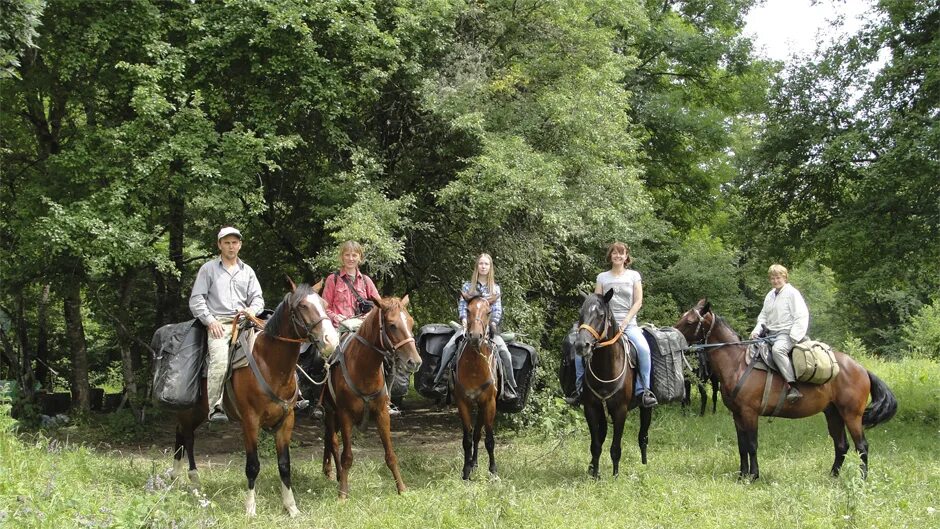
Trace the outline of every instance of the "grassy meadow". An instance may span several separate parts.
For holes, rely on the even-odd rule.
[[[292,453],[294,490],[301,516],[290,520],[281,507],[274,447],[268,434],[262,439],[262,469],[257,484],[258,517],[248,520],[244,514],[244,456],[240,450],[215,455],[208,466],[199,458],[202,486],[196,490],[186,481],[172,482],[167,473],[171,463],[166,446],[149,444],[145,434],[135,433],[143,448],[122,451],[102,442],[87,422],[47,431],[19,431],[4,407],[0,425],[0,527],[47,528],[76,527],[355,527],[360,528],[512,527],[763,528],[940,528],[940,364],[915,358],[893,363],[863,358],[862,363],[886,381],[900,401],[899,413],[892,421],[868,431],[871,470],[867,483],[859,479],[857,458],[852,450],[840,478],[828,477],[833,451],[822,414],[803,420],[761,419],[759,453],[762,479],[750,484],[735,480],[738,459],[731,416],[720,404],[718,415],[692,416],[673,405],[657,408],[650,434],[649,465],[641,466],[636,445],[637,413],[629,415],[620,478],[612,479],[607,451],[601,459],[602,479],[595,482],[587,477],[589,435],[579,415],[561,432],[512,431],[506,426],[497,431],[497,458],[501,479],[491,481],[486,472],[485,449],[471,483],[460,481],[460,431],[442,429],[437,442],[415,442],[416,436],[402,438],[395,444],[409,492],[398,496],[371,427],[356,436],[356,459],[350,476],[351,498],[343,503],[336,500],[336,485],[320,474],[320,439],[297,435]],[[198,432],[197,443],[213,434],[204,427]],[[456,425],[449,409],[446,423]]]

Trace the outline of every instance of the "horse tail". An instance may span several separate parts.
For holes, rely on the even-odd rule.
[[[871,402],[864,412],[862,422],[865,427],[871,427],[888,421],[896,414],[898,405],[897,401],[894,395],[885,383],[875,375],[869,371],[868,373],[871,384]]]

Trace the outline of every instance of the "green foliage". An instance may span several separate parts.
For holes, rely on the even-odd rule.
[[[36,46],[34,40],[39,34],[37,29],[41,24],[41,17],[45,4],[45,0],[5,0],[0,11],[0,51],[0,79],[12,77],[20,78],[16,68],[20,66],[20,56]]]
[[[940,360],[940,298],[936,298],[929,304],[922,307],[920,311],[915,314],[900,328],[904,341],[915,355],[934,360]]]

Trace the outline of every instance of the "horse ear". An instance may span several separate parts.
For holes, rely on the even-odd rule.
[[[614,288],[610,288],[604,295],[604,299],[605,303],[609,303],[612,298],[614,293]]]
[[[313,285],[313,288],[318,295],[322,292],[322,289],[324,281],[322,278]]]
[[[466,301],[468,301],[474,297],[467,292],[465,292],[461,291],[460,296]]]
[[[296,290],[296,285],[289,275],[285,274],[286,283],[290,291],[293,292]]]
[[[709,300],[705,299],[701,311],[700,311],[702,315],[709,313],[711,309],[711,305]]]
[[[489,303],[492,304],[499,300],[501,296],[499,294],[495,294],[486,298]]]
[[[375,295],[377,296],[370,296],[369,299],[375,303],[377,305],[382,306],[384,302],[380,295]]]
[[[409,296],[410,295],[406,294],[401,298],[401,302],[402,306],[408,307],[407,306],[409,302]]]
[[[587,298],[588,300],[589,294],[583,291],[579,291],[579,293],[585,301]]]

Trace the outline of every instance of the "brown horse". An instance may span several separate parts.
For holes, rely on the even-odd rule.
[[[780,374],[772,377],[769,395],[763,398],[768,372],[751,369],[747,360],[747,347],[726,323],[712,312],[710,303],[703,299],[679,319],[675,326],[686,338],[689,344],[704,344],[712,370],[718,374],[723,402],[732,412],[737,433],[741,477],[756,480],[759,476],[757,456],[758,438],[758,418],[762,415],[773,415],[778,402],[782,403],[777,416],[789,418],[804,418],[824,411],[835,448],[835,459],[831,469],[832,476],[838,475],[848,450],[846,427],[851,435],[861,459],[862,478],[867,477],[868,447],[863,427],[871,427],[892,419],[897,409],[897,401],[886,384],[847,355],[836,351],[836,358],[840,367],[839,375],[822,385],[798,384],[804,396],[794,403],[785,402],[781,395],[787,390]],[[870,395],[873,402],[866,407]]]
[[[491,305],[499,297],[494,295],[487,297],[462,294],[468,301],[467,313],[468,323],[465,340],[458,355],[456,366],[455,387],[456,404],[463,427],[463,445],[464,455],[463,480],[469,480],[471,471],[477,466],[478,446],[484,428],[486,432],[485,446],[489,456],[489,473],[496,478],[497,471],[494,455],[495,442],[494,433],[494,424],[496,413],[496,400],[499,383],[496,374],[496,367],[493,348],[488,339]],[[475,404],[477,408],[476,425],[472,423],[472,411]]]
[[[332,464],[336,465],[340,499],[348,498],[348,473],[353,461],[351,438],[354,424],[364,425],[371,413],[374,417],[385,452],[385,460],[394,477],[399,494],[406,489],[400,474],[397,457],[393,450],[390,431],[389,398],[382,362],[387,358],[394,361],[395,357],[403,368],[410,373],[416,372],[422,362],[416,348],[412,331],[414,322],[407,310],[408,295],[403,298],[374,298],[375,307],[368,313],[358,331],[344,342],[328,373],[328,391],[324,396],[325,418],[323,473],[332,480]],[[337,435],[341,431],[343,439],[343,451],[340,459]]]
[[[331,352],[337,346],[338,336],[325,310],[327,305],[307,283],[296,286],[288,279],[291,290],[284,298],[257,337],[250,358],[251,369],[242,368],[234,370],[224,393],[225,408],[230,411],[229,416],[241,422],[246,454],[246,473],[248,484],[246,511],[249,516],[254,516],[256,509],[254,486],[260,467],[257,449],[259,428],[274,430],[283,505],[292,518],[299,513],[291,489],[291,473],[289,448],[294,422],[293,406],[297,392],[295,374],[301,343],[317,341],[321,350]],[[194,483],[199,483],[193,450],[195,429],[207,419],[208,409],[206,379],[202,379],[202,398],[197,406],[177,413],[174,474],[181,474],[183,470],[182,452],[187,452],[189,463],[189,477]]]
[[[599,477],[599,458],[607,433],[607,413],[611,418],[614,430],[610,451],[614,476],[618,476],[623,430],[628,411],[639,405],[639,398],[634,395],[634,369],[630,366],[619,329],[609,305],[613,292],[612,288],[605,295],[593,294],[587,296],[580,310],[578,332],[574,344],[577,354],[583,357],[585,368],[583,397],[584,415],[591,434],[591,462],[588,471],[595,479]],[[652,408],[640,408],[640,427],[638,436],[642,465],[647,463],[648,433],[652,416]]]

